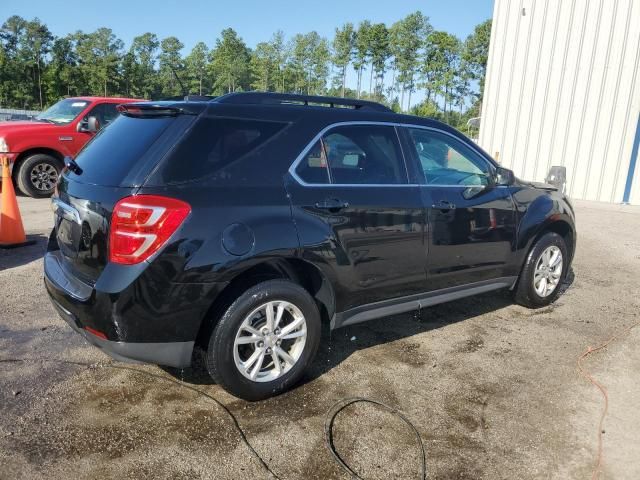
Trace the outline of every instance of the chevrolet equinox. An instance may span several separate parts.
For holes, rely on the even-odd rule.
[[[209,375],[232,395],[256,401],[283,392],[299,380],[319,349],[322,321],[333,329],[502,288],[512,289],[516,303],[535,309],[555,301],[575,251],[576,237],[573,208],[566,197],[554,187],[519,180],[460,132],[434,120],[398,114],[378,103],[338,98],[248,92],[230,94],[211,100],[124,104],[118,107],[121,115],[93,138],[74,160],[68,158],[52,201],[56,221],[44,260],[45,286],[58,313],[77,331],[114,358],[183,368],[190,365],[195,345],[203,348]]]

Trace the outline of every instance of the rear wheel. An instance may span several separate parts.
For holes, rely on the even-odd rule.
[[[568,256],[565,241],[561,236],[552,232],[545,234],[535,243],[528,256],[520,276],[515,292],[515,299],[517,303],[530,308],[539,308],[550,304],[557,298],[560,292],[560,286],[565,277],[568,264]]]
[[[62,168],[61,162],[56,158],[46,154],[36,154],[28,157],[19,164],[16,175],[17,185],[21,192],[29,196],[37,198],[47,197],[52,195]]]
[[[246,400],[254,401],[274,396],[286,390],[297,382],[313,359],[318,349],[321,331],[320,316],[315,302],[306,290],[290,281],[280,280],[271,280],[259,284],[246,291],[231,304],[213,330],[209,342],[206,357],[208,371],[214,380],[231,393]]]

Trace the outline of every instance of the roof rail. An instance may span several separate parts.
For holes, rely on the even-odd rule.
[[[159,101],[183,101],[187,102],[192,101],[210,101],[218,97],[215,96],[203,95],[192,94],[182,95],[166,97],[159,99]]]
[[[237,104],[288,105],[303,105],[308,106],[309,104],[321,106],[326,106],[334,108],[339,107],[349,107],[358,110],[362,109],[379,111],[388,113],[393,111],[389,108],[379,103],[370,101],[355,99],[336,97],[294,94],[263,92],[238,92],[224,95],[215,99],[217,103]]]

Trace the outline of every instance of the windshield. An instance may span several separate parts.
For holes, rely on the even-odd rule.
[[[65,99],[58,102],[42,113],[36,116],[34,120],[45,121],[61,125],[69,124],[85,109],[90,102],[85,100],[69,99]]]

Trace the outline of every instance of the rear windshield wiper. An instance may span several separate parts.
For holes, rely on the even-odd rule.
[[[69,170],[77,175],[81,175],[84,171],[82,169],[72,157],[67,156],[64,160],[65,164],[65,165]]]

